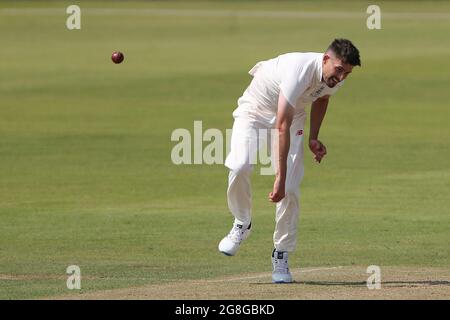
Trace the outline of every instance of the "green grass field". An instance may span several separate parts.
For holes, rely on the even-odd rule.
[[[361,266],[450,267],[450,218],[450,66],[446,60],[450,53],[450,1],[378,2],[382,10],[382,30],[368,30],[366,8],[370,3],[365,1],[331,2],[320,1],[292,2],[265,1],[161,2],[76,1],[82,8],[82,30],[67,31],[65,9],[72,1],[1,1],[0,6],[0,246],[0,299],[26,299],[93,292],[99,290],[131,287],[190,279],[205,279],[251,272],[270,272],[275,207],[266,200],[274,177],[253,174],[254,211],[253,232],[239,253],[239,258],[227,258],[216,250],[218,242],[228,232],[232,221],[226,204],[227,170],[223,165],[174,165],[171,161],[171,132],[178,127],[193,130],[193,120],[203,120],[203,128],[231,128],[236,101],[251,80],[247,72],[256,62],[290,51],[323,51],[335,37],[348,37],[360,48],[363,66],[349,77],[344,87],[333,97],[320,135],[330,152],[320,166],[314,163],[309,152],[305,158],[306,175],[301,188],[301,211],[298,248],[289,261],[292,267]],[[82,268],[82,290],[70,292],[66,287],[66,267],[75,264]],[[125,63],[114,66],[109,57],[114,50],[124,51]],[[323,12],[325,18],[286,14],[290,12]],[[113,8],[109,12],[92,8]]]

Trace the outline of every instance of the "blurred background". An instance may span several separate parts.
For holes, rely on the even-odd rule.
[[[291,51],[324,51],[334,38],[349,38],[361,51],[362,68],[356,68],[340,91],[332,97],[320,136],[329,153],[320,165],[315,164],[308,150],[305,154],[305,176],[301,188],[301,206],[298,249],[291,257],[291,267],[370,265],[449,268],[450,185],[450,111],[449,107],[450,1],[376,1],[381,10],[381,30],[367,29],[369,1],[245,1],[1,1],[0,13],[0,299],[36,298],[70,293],[66,287],[66,266],[79,265],[84,279],[81,292],[253,272],[269,272],[275,207],[266,200],[274,178],[253,173],[254,231],[242,249],[238,260],[222,257],[215,247],[233,223],[226,203],[227,169],[222,165],[173,165],[171,133],[177,128],[186,128],[192,133],[195,120],[202,120],[203,130],[214,127],[224,132],[232,127],[232,111],[251,79],[247,72],[255,63]],[[66,29],[66,7],[75,4],[81,8],[81,30]],[[126,56],[123,64],[114,65],[109,56],[118,49]]]

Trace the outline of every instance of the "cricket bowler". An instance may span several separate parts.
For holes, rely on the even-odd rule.
[[[227,236],[221,240],[218,247],[220,252],[230,257],[236,254],[242,242],[249,236],[252,225],[252,198],[250,177],[256,155],[261,145],[266,142],[272,150],[271,155],[275,170],[275,179],[272,190],[268,195],[269,200],[276,203],[275,228],[273,236],[274,248],[272,252],[272,262],[273,266],[272,281],[276,283],[289,283],[293,281],[288,265],[288,253],[294,251],[296,247],[299,212],[299,187],[304,173],[303,156],[304,126],[306,118],[305,107],[311,103],[310,124],[308,144],[316,162],[320,163],[327,153],[325,145],[318,139],[320,128],[326,112],[330,97],[342,86],[347,76],[351,73],[354,66],[361,66],[359,50],[347,39],[335,39],[324,53],[309,52],[305,53],[297,52],[284,54],[269,60],[258,62],[249,72],[253,77],[252,81],[238,101],[238,107],[233,111],[234,122],[232,131],[230,152],[224,164],[229,170],[227,196],[229,209],[234,217],[233,227]],[[276,139],[271,139],[265,134],[275,128]]]

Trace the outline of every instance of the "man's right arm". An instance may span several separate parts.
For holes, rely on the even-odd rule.
[[[273,202],[278,202],[284,198],[285,194],[285,185],[287,169],[287,161],[290,144],[290,129],[294,114],[294,108],[286,99],[281,91],[280,92],[278,103],[277,117],[276,128],[278,135],[277,134],[278,141],[275,141],[276,145],[275,154],[275,160],[277,161],[276,168],[277,168],[275,182],[274,181],[273,191],[269,193],[269,199]]]

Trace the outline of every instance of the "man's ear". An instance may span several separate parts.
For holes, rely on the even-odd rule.
[[[329,54],[327,53],[325,53],[323,57],[323,63],[324,63],[330,59],[331,58]]]

